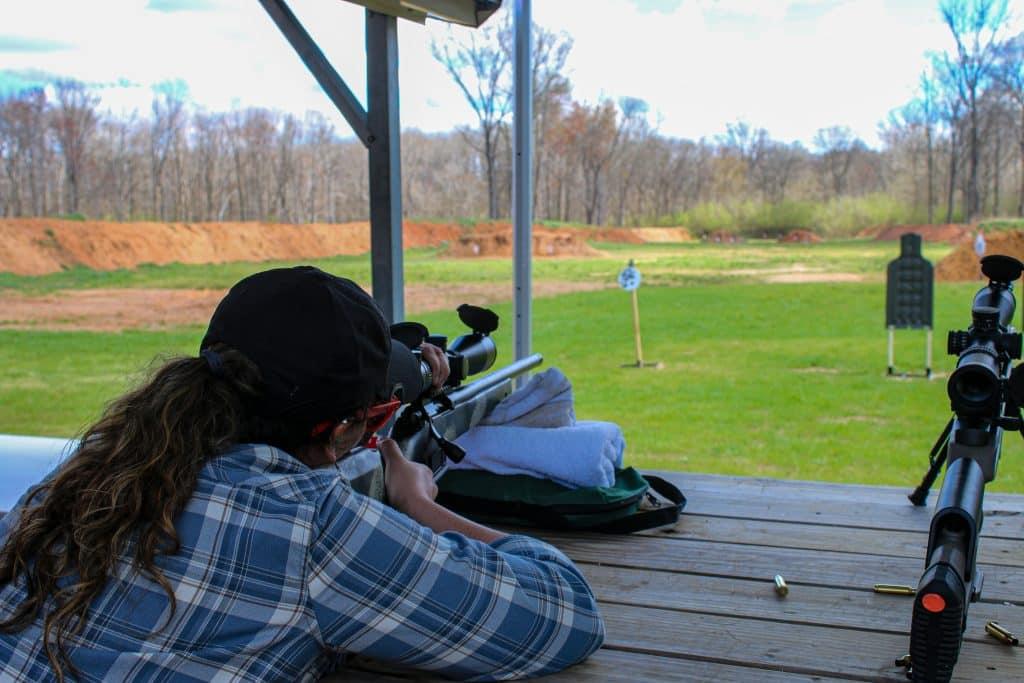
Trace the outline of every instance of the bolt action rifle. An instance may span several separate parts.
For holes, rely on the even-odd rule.
[[[924,570],[915,596],[911,628],[910,675],[914,682],[949,682],[960,650],[969,604],[980,597],[984,575],[977,568],[977,551],[983,519],[982,504],[985,484],[995,479],[1004,431],[1022,431],[1021,403],[1024,396],[1024,363],[1011,370],[1011,360],[1021,359],[1022,337],[1011,325],[1016,305],[1011,285],[1024,272],[1024,265],[1014,257],[993,254],[981,260],[982,273],[991,281],[975,294],[972,307],[972,324],[967,331],[950,331],[948,338],[948,353],[958,356],[956,367],[946,384],[953,414],[930,452],[930,466],[918,488],[908,496],[914,505],[924,506],[930,487],[945,463],[946,473],[931,523]]]
[[[452,441],[474,426],[513,390],[513,380],[541,364],[544,360],[540,354],[533,354],[472,381],[466,380],[492,368],[497,358],[497,347],[491,335],[498,327],[499,317],[492,311],[463,303],[458,309],[459,318],[472,331],[457,338],[449,344],[445,336],[431,335],[424,325],[414,322],[399,323],[391,326],[393,348],[389,373],[389,383],[402,406],[391,426],[390,436],[397,441],[407,459],[427,465],[438,480],[447,470],[449,462],[460,462],[466,452]],[[378,498],[383,498],[382,474],[376,454],[357,449],[346,463],[348,477],[355,489]],[[441,390],[434,390],[431,367],[422,359],[419,347],[425,341],[445,351],[451,371]]]

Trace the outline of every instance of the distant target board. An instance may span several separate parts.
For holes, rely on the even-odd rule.
[[[901,235],[901,255],[887,265],[886,324],[888,332],[888,375],[896,374],[894,364],[894,329],[926,329],[926,361],[925,376],[930,378],[932,373],[932,339],[934,296],[934,270],[932,264],[921,255],[922,236],[914,233]]]
[[[641,285],[642,277],[640,273],[631,260],[629,265],[620,272],[618,276],[618,282],[621,288],[628,292],[634,291]]]

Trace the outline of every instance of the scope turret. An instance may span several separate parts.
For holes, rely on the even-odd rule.
[[[1003,283],[1009,283],[1018,279],[1024,271],[1024,263],[1014,257],[1000,254],[995,254],[986,256],[981,259],[981,269],[983,274],[991,280]]]

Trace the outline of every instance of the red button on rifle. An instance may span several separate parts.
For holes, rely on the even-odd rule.
[[[921,603],[925,609],[931,612],[936,613],[943,611],[946,606],[946,601],[941,595],[934,593],[930,593],[924,595],[921,599]]]

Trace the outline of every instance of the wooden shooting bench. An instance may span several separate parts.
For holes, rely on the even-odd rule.
[[[925,507],[912,507],[906,495],[914,487],[885,487],[658,472],[681,488],[689,502],[676,529],[623,536],[576,533],[534,533],[567,552],[589,579],[600,601],[608,632],[604,647],[585,663],[543,680],[560,681],[651,683],[662,681],[906,681],[904,670],[894,662],[908,651],[912,598],[874,593],[874,583],[916,585],[924,568],[924,554],[937,486]],[[1024,495],[986,493],[978,565],[985,573],[982,601],[972,604],[954,681],[1024,681],[1024,648],[1004,645],[984,633],[985,622],[996,621],[1018,636],[1024,636]],[[323,680],[333,682],[385,683],[432,679],[416,673],[346,670]],[[782,575],[790,588],[787,597],[776,596],[774,575]]]

